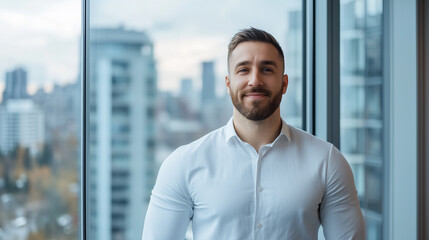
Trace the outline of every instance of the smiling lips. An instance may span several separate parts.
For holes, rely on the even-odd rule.
[[[252,93],[245,94],[244,97],[246,97],[257,100],[257,99],[261,99],[267,96],[267,94],[266,93],[258,92],[250,92]]]
[[[253,88],[248,90],[243,94],[243,98],[246,97],[255,100],[260,100],[266,97],[271,95],[271,92],[268,90],[264,88],[260,87],[255,87]]]

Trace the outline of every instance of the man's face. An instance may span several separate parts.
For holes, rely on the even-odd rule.
[[[231,97],[234,107],[245,117],[250,120],[255,121],[263,120],[271,116],[278,108],[282,99],[282,95],[286,92],[288,81],[287,75],[283,75],[284,65],[280,55],[275,47],[269,43],[249,41],[240,43],[231,53],[229,61],[229,69],[230,75],[225,77],[225,81],[228,93]]]

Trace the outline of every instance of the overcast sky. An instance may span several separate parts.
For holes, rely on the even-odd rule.
[[[300,1],[274,0],[270,1],[254,0],[226,0],[208,1],[188,0],[184,1],[172,0],[159,0],[155,1],[141,0],[91,0],[91,27],[115,27],[121,25],[128,29],[146,31],[154,43],[159,87],[163,90],[177,90],[182,78],[189,77],[193,79],[197,87],[201,80],[201,61],[214,60],[216,64],[216,78],[221,88],[226,70],[227,43],[237,30],[251,26],[264,29],[272,33],[284,48],[287,29],[287,13],[291,10],[300,9]],[[49,86],[55,83],[62,84],[75,81],[79,71],[79,42],[81,27],[81,0],[45,0],[41,1],[23,0],[0,0],[0,31],[3,35],[0,39],[0,91],[4,86],[5,72],[19,66],[27,67],[29,74],[29,92],[33,92],[40,86]]]

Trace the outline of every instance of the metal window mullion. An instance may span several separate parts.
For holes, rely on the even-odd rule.
[[[304,58],[303,65],[303,108],[303,126],[305,130],[312,134],[315,134],[315,129],[314,125],[315,121],[315,104],[314,100],[315,98],[314,94],[315,78],[314,74],[315,70],[315,62],[314,47],[315,43],[314,39],[315,27],[314,20],[315,22],[314,0],[303,0],[303,11],[305,12],[303,20],[304,32],[303,44],[304,48],[303,54]]]
[[[334,144],[340,150],[340,58],[340,0],[333,0],[328,2],[328,64],[328,100],[328,141]]]
[[[383,113],[382,117],[383,121],[383,159],[383,173],[382,184],[383,188],[382,197],[382,222],[382,233],[383,239],[391,239],[390,228],[391,224],[390,223],[391,210],[390,199],[391,194],[390,181],[391,174],[390,167],[390,138],[390,67],[390,20],[389,22],[390,14],[390,0],[383,0],[383,17],[382,21],[383,33],[382,41],[383,45],[382,51],[383,71],[382,103],[383,109]]]
[[[429,133],[429,127],[427,123],[429,119],[429,98],[427,94],[429,91],[429,76],[428,72],[429,66],[429,32],[427,29],[429,26],[429,16],[426,14],[429,10],[429,3],[422,0],[417,0],[417,21],[418,43],[417,47],[418,51],[418,100],[418,128],[418,192],[418,239],[429,239],[429,200],[429,186],[428,181],[429,179],[427,174],[429,171],[429,153],[428,155],[429,143],[428,139]]]
[[[315,42],[315,122],[315,134],[321,138],[333,143],[338,148],[340,148],[340,84],[339,80],[340,72],[339,60],[340,42],[340,27],[339,23],[340,19],[339,9],[340,7],[339,0],[321,0],[315,2]]]
[[[87,109],[89,109],[89,102],[87,96],[89,96],[89,80],[89,72],[87,67],[89,63],[89,48],[88,50],[89,42],[89,1],[83,0],[81,2],[81,48],[80,57],[81,61],[80,68],[81,92],[81,124],[80,147],[81,151],[80,158],[80,195],[79,199],[80,209],[79,213],[80,215],[79,227],[81,240],[87,240],[87,230],[87,193],[86,189],[87,177],[87,161],[89,154],[87,150],[87,141],[89,144],[89,114],[87,114]]]
[[[307,0],[302,0],[301,3],[302,4],[301,8],[302,14],[301,18],[302,22],[302,56],[302,94],[301,119],[301,123],[302,129],[308,131],[307,122],[307,110],[306,112],[307,106],[307,60],[307,36],[308,38],[307,29],[307,14],[308,16],[307,7]]]
[[[390,95],[389,101],[390,115],[390,139],[389,137],[390,164],[389,168],[390,174],[389,182],[390,194],[390,216],[389,227],[390,239],[417,239],[417,205],[418,201],[417,196],[417,138],[418,134],[417,123],[417,86],[417,39],[416,16],[417,8],[416,4],[417,0],[411,0],[407,1],[399,0],[391,0],[389,3],[389,18],[390,56],[389,60],[390,68],[390,73],[389,77],[390,85],[389,91]]]

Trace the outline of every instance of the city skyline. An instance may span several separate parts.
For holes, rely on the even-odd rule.
[[[226,61],[227,45],[231,36],[235,31],[249,26],[260,27],[276,35],[283,46],[287,29],[281,29],[280,24],[270,24],[271,19],[259,18],[249,13],[240,13],[240,18],[235,18],[236,12],[239,2],[220,2],[215,5],[225,4],[223,18],[206,18],[204,24],[194,23],[191,19],[207,15],[215,3],[203,4],[193,1],[179,4],[174,1],[162,1],[161,3],[141,2],[129,0],[122,4],[133,5],[136,12],[126,13],[116,11],[118,2],[110,1],[103,2],[91,18],[91,27],[113,27],[124,26],[128,30],[146,31],[150,34],[154,43],[154,53],[157,66],[160,91],[179,92],[181,78],[193,78],[195,88],[200,89],[201,85],[197,79],[201,76],[201,71],[197,66],[204,61],[216,61],[216,91],[218,95],[224,95],[223,78],[226,73]],[[50,92],[55,84],[62,85],[75,82],[79,76],[79,50],[81,15],[81,2],[76,0],[46,1],[42,4],[38,3],[23,4],[23,0],[4,3],[0,12],[0,29],[4,34],[4,38],[0,39],[0,48],[3,54],[0,58],[0,73],[21,66],[27,69],[29,74],[28,90],[29,94],[34,94],[40,87]],[[268,10],[280,16],[278,22],[287,22],[285,9],[296,9],[300,7],[299,3],[277,1],[275,5],[265,6],[266,10],[258,14],[262,16]],[[0,92],[4,89],[5,76],[0,74]],[[255,2],[249,5],[256,9],[261,8],[261,3]],[[222,22],[226,22],[230,25],[229,29],[224,29]],[[174,13],[177,9],[171,6],[176,6],[182,10]],[[51,21],[61,16],[61,21]],[[185,19],[178,14],[187,15]],[[202,7],[194,8],[195,4]],[[237,19],[231,23],[230,19]],[[187,59],[182,58],[189,55]]]
[[[421,111],[428,99],[423,89],[425,68],[417,61],[427,57],[422,49],[429,43],[419,28],[428,22],[418,4],[400,4],[398,0],[387,4],[381,0],[342,0],[333,5],[316,2],[272,0],[268,3],[257,0],[180,1],[172,0],[143,1],[135,0],[47,0],[41,1],[16,0],[2,1],[0,11],[0,179],[0,239],[31,240],[52,239],[75,240],[83,234],[92,240],[140,240],[145,210],[160,166],[175,149],[192,142],[227,123],[232,116],[234,107],[225,87],[228,45],[234,34],[243,28],[254,27],[270,32],[278,41],[284,53],[288,87],[280,102],[280,116],[286,123],[330,142],[339,149],[351,167],[360,206],[364,214],[367,240],[379,240],[419,234],[420,217],[424,217],[419,196],[429,192],[418,187],[427,182],[423,168],[415,168],[425,161],[413,145],[424,147],[428,135],[418,130],[427,125],[423,116],[429,109]],[[82,13],[89,18],[85,44],[88,55],[86,66],[82,66]],[[186,240],[192,240],[192,227],[188,227]],[[319,239],[324,239],[322,226],[319,230]],[[83,9],[81,3],[91,4]],[[100,39],[100,31],[107,31]],[[404,126],[418,131],[407,131]],[[88,224],[82,228],[82,219]]]

